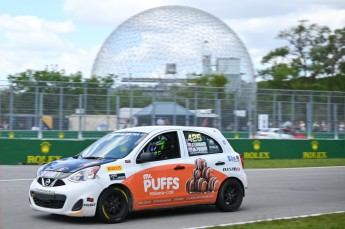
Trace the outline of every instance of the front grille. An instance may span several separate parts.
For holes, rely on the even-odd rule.
[[[43,186],[52,187],[62,186],[66,184],[65,183],[64,181],[59,179],[45,178],[39,177],[38,179],[37,177],[37,182]],[[46,181],[48,180],[49,182]]]
[[[33,199],[35,204],[38,206],[46,208],[59,209],[63,208],[64,204],[66,200],[66,195],[52,194],[39,193],[31,191],[31,196]]]

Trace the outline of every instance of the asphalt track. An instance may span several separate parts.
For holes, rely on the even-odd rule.
[[[114,225],[104,224],[92,218],[75,218],[60,216],[34,211],[29,207],[28,198],[28,189],[38,167],[32,166],[20,165],[16,166],[0,166],[0,229],[12,228],[16,229],[41,228],[49,229],[94,228],[100,229],[107,228],[148,228],[152,229],[191,228],[249,221],[305,215],[341,211],[345,211],[345,167],[304,168],[290,169],[250,169],[246,170],[249,182],[249,190],[239,211],[231,213],[220,212],[214,206],[199,206],[160,210],[148,211],[132,213],[124,223]]]

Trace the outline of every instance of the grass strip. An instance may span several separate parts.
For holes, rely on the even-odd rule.
[[[345,229],[345,213],[335,213],[333,214],[327,214],[318,216],[304,217],[302,218],[284,219],[254,223],[237,225],[229,226],[224,226],[210,227],[213,229],[268,229],[266,228],[275,229],[311,229],[309,228],[318,229],[323,229],[327,228],[338,229]]]

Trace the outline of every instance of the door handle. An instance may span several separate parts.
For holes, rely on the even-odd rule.
[[[225,162],[224,162],[219,161],[214,164],[216,165],[225,165]]]
[[[185,166],[178,165],[173,169],[176,170],[184,170],[185,168]]]

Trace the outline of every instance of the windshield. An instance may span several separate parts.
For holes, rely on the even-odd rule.
[[[115,132],[105,136],[94,143],[84,150],[79,156],[81,158],[97,159],[102,158],[111,158],[118,159],[123,158],[129,154],[147,135],[146,133],[134,132]]]

